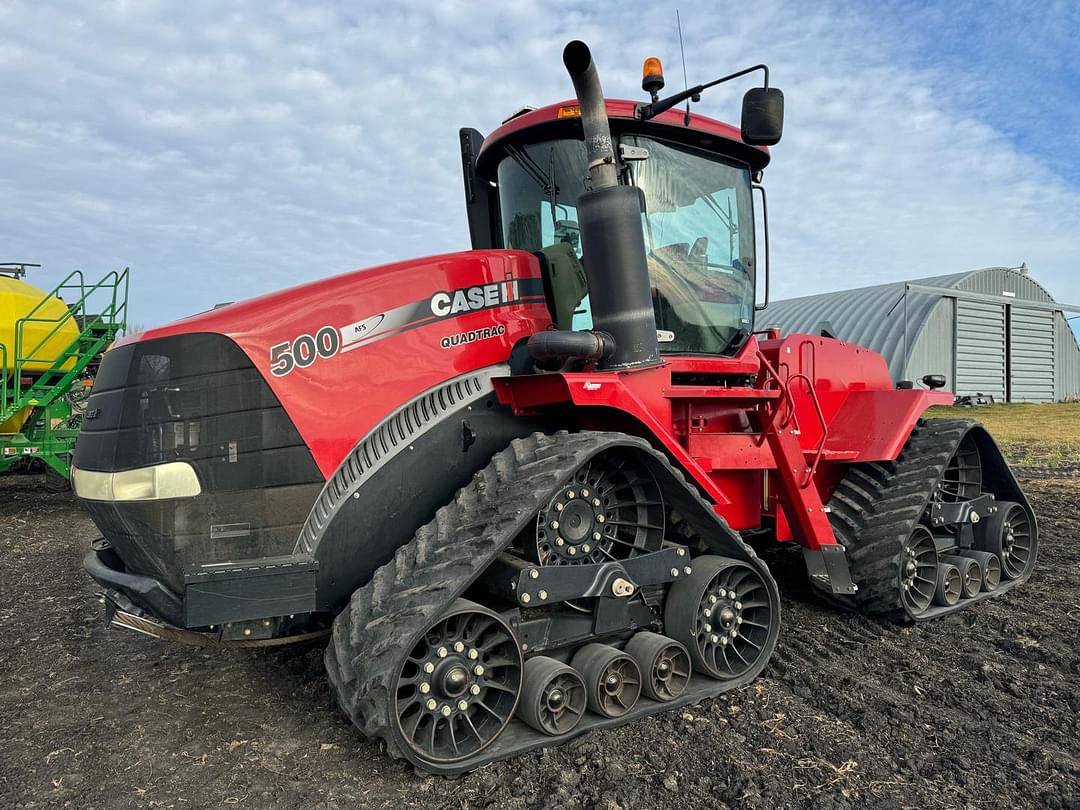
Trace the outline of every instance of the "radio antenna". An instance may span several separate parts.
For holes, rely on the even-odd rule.
[[[684,74],[684,89],[688,89],[688,82],[682,31],[681,26],[681,17],[678,9],[676,9],[677,25],[678,36],[680,48],[683,74]],[[687,99],[684,123],[688,127],[690,124],[690,98]]]

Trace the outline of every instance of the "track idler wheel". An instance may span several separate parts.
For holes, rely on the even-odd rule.
[[[587,705],[585,684],[579,672],[571,667],[547,656],[537,656],[526,661],[524,683],[517,711],[518,717],[534,729],[551,736],[568,733],[576,727],[584,714]]]
[[[642,690],[646,696],[658,701],[664,702],[676,699],[683,693],[690,679],[691,665],[688,651],[682,644],[668,637],[644,630],[634,635],[626,645],[625,652],[634,658],[643,677]]]
[[[982,578],[982,590],[988,592],[994,591],[999,586],[1001,579],[1001,566],[999,558],[993,554],[985,551],[965,550],[960,553],[965,557],[969,557],[977,561],[980,567]]]
[[[977,549],[996,555],[1001,563],[1001,574],[1006,579],[1015,579],[1023,574],[1034,554],[1037,538],[1034,524],[1026,510],[1019,503],[1003,501],[998,503],[997,510],[979,524],[980,529],[977,533],[976,544]]]
[[[757,569],[743,561],[712,555],[702,555],[692,560],[692,573],[671,585],[664,608],[665,631],[674,638],[686,641],[694,671],[702,672],[717,680],[729,680],[760,669],[772,652],[779,629],[779,602],[775,587],[771,588]]]
[[[935,542],[932,534],[925,526],[917,525],[908,539],[901,554],[900,569],[901,596],[912,615],[917,615],[923,612],[931,605],[937,588],[938,556]]]
[[[631,656],[613,647],[598,642],[585,645],[576,652],[570,665],[580,673],[586,686],[587,704],[592,711],[604,717],[615,718],[622,716],[636,704],[641,692],[641,675],[637,665]]]
[[[956,566],[942,562],[938,567],[937,574],[936,590],[934,596],[934,603],[941,606],[951,607],[957,604],[962,592],[962,578],[959,570]]]
[[[499,736],[514,715],[518,701],[524,667],[521,648],[512,629],[498,613],[470,601],[458,598],[449,610],[430,626],[401,662],[391,693],[392,709],[397,731],[404,744],[419,758],[434,763],[452,763],[468,758],[489,745]]]
[[[977,560],[966,556],[945,556],[941,558],[942,562],[955,566],[958,570],[961,578],[961,595],[966,598],[971,598],[979,592],[982,586],[982,570]]]

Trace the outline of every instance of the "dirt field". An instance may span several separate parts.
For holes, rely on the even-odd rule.
[[[0,742],[0,807],[463,807],[680,807],[948,808],[1003,807],[1063,808],[1080,806],[1080,517],[1080,477],[1026,481],[1041,523],[1043,549],[1032,581],[1012,594],[927,626],[902,628],[836,612],[811,601],[793,556],[774,554],[769,560],[786,590],[782,639],[763,679],[722,699],[608,732],[594,733],[569,746],[491,765],[455,781],[415,776],[365,741],[331,708],[319,649],[260,652],[201,651],[103,627],[93,585],[79,565],[94,528],[69,495],[44,494],[35,478],[0,479]]]
[[[1012,466],[1022,469],[1028,477],[1043,477],[1080,476],[1080,401],[1049,404],[999,404],[988,407],[936,407],[929,410],[927,416],[954,419],[976,419],[986,426],[1005,453]]]

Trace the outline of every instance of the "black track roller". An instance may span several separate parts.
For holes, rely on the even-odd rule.
[[[596,713],[609,718],[615,718],[624,714],[636,704],[641,692],[641,674],[633,658],[628,654],[608,645],[590,642],[576,652],[571,662],[572,667],[580,673],[585,682],[588,707]]]
[[[669,590],[664,609],[665,630],[671,637],[686,641],[695,672],[720,680],[731,679],[762,668],[774,646],[779,626],[779,603],[772,588],[756,569],[745,562],[712,555],[703,555],[694,559],[692,574],[676,582]]]
[[[518,717],[533,728],[545,734],[553,736],[570,732],[576,727],[586,709],[586,693],[585,684],[580,674],[573,668],[547,656],[537,656],[526,661],[523,688],[517,711]]]
[[[962,578],[959,571],[955,565],[943,563],[938,565],[937,582],[937,587],[934,598],[934,603],[943,606],[953,606],[959,601],[962,591]]]
[[[973,550],[966,550],[961,552],[962,556],[973,558],[979,563],[982,575],[982,590],[989,592],[995,590],[1001,582],[1001,566],[999,558],[995,555],[989,552]]]
[[[673,700],[681,695],[688,684],[691,672],[691,665],[688,651],[683,645],[673,639],[653,632],[643,631],[634,635],[626,645],[625,652],[634,658],[642,675],[642,691],[650,698],[661,701]]]
[[[961,593],[963,597],[968,598],[972,597],[978,593],[982,586],[982,572],[978,561],[968,556],[943,556],[940,562],[953,565],[958,569],[961,579]]]

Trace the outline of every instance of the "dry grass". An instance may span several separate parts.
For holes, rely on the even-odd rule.
[[[1080,470],[1080,402],[1047,404],[1004,404],[982,407],[934,407],[925,414],[930,418],[972,418],[982,423],[1000,444],[1012,465],[1022,468],[1069,471]]]

